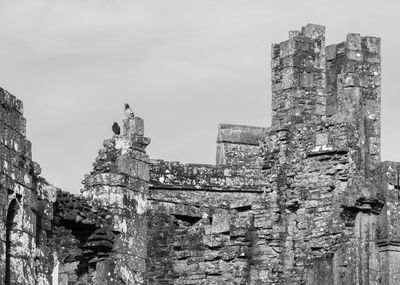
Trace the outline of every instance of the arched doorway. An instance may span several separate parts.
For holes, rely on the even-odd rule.
[[[15,275],[12,269],[12,249],[13,243],[11,239],[11,237],[17,226],[17,218],[20,208],[18,204],[17,199],[13,199],[9,205],[7,213],[6,228],[6,261],[5,284],[8,285],[15,284],[14,280],[15,276]]]

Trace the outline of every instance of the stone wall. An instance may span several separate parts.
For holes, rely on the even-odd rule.
[[[31,144],[26,138],[26,121],[23,115],[23,109],[22,102],[5,90],[0,88],[0,213],[0,284],[51,284],[52,258],[49,254],[49,249],[47,245],[47,233],[50,229],[49,222],[51,220],[53,195],[52,188],[44,179],[39,177],[41,171],[39,165],[32,161]]]
[[[0,284],[144,284],[145,262],[147,255],[147,222],[145,214],[149,176],[149,158],[144,151],[150,140],[144,136],[143,120],[137,117],[124,120],[123,134],[104,141],[104,147],[100,150],[95,162],[93,171],[85,177],[82,194],[76,195],[61,191],[39,176],[41,171],[40,166],[32,161],[31,144],[25,137],[25,119],[22,115],[22,102],[4,90],[0,88],[0,163],[1,186],[0,191]]]
[[[29,142],[25,137],[25,120],[22,115],[22,102],[0,88],[0,180],[0,284],[51,284],[51,274],[58,284],[295,284],[321,285],[358,284],[398,284],[400,273],[397,265],[400,260],[400,162],[380,162],[380,38],[349,34],[345,42],[325,47],[325,27],[309,24],[299,30],[289,32],[289,40],[272,45],[272,123],[269,128],[227,124],[218,125],[216,165],[207,165],[150,159],[144,150],[151,140],[144,136],[144,124],[141,118],[126,118],[123,123],[123,134],[105,140],[96,158],[92,172],[84,177],[84,188],[80,195],[73,195],[56,188],[40,177],[40,166],[32,161]]]
[[[384,203],[380,187],[380,92],[379,85],[380,63],[380,39],[351,34],[344,43],[327,47],[325,58],[324,27],[308,24],[299,32],[291,32],[289,40],[273,46],[273,116],[272,125],[263,146],[265,162],[264,167],[266,177],[272,178],[271,185],[267,190],[271,206],[266,208],[272,210],[276,221],[272,226],[276,235],[273,246],[279,254],[273,261],[276,266],[263,269],[263,282],[290,284],[379,284],[381,279],[378,246],[376,242],[376,228],[379,213]],[[356,78],[364,80],[361,84]]]
[[[77,196],[64,192],[58,191],[56,202],[54,205],[55,215],[52,227],[53,236],[51,241],[54,249],[57,253],[58,264],[59,284],[98,284],[108,279],[107,273],[109,265],[108,261],[120,233],[114,230],[108,208],[101,207],[98,203],[90,202],[82,197]]]
[[[264,193],[264,181],[261,168],[262,162],[259,145],[265,133],[265,129],[253,127],[233,125],[219,125],[217,140],[217,166],[196,164],[182,164],[178,162],[152,161],[151,169],[148,218],[149,226],[148,245],[147,278],[148,284],[247,284],[251,281],[252,253],[255,231],[254,224],[259,222],[254,217],[260,210],[258,204]]]
[[[280,254],[281,263],[273,271],[266,267],[272,283],[283,280],[308,284],[373,284],[378,281],[378,276],[368,277],[369,271],[364,266],[374,266],[370,269],[379,272],[377,244],[363,244],[371,239],[375,240],[375,223],[383,203],[373,190],[375,185],[368,184],[359,174],[353,156],[357,155],[351,148],[352,135],[358,135],[350,123],[328,119],[323,123],[299,124],[292,128],[271,130],[265,144],[266,163],[265,170],[268,177],[274,177],[271,184],[267,189],[267,199],[272,206],[266,208],[272,210],[277,222],[272,225],[276,238],[272,241]],[[364,230],[370,232],[364,233],[372,236],[362,236]],[[369,248],[360,249],[363,245]]]
[[[183,165],[177,162],[154,161],[151,170],[149,230],[152,234],[148,246],[149,257],[147,273],[151,284],[290,284],[378,284],[384,279],[382,268],[386,262],[377,242],[377,223],[383,220],[379,215],[384,204],[380,169],[380,39],[350,33],[345,42],[325,48],[325,27],[309,24],[300,30],[289,33],[289,40],[272,46],[272,125],[270,129],[220,124],[217,139],[217,166],[191,164]],[[244,251],[227,259],[224,254],[237,244],[238,239]],[[240,228],[240,236],[236,236],[235,228]]]

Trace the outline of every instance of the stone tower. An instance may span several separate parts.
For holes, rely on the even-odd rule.
[[[308,23],[298,31],[289,32],[289,40],[272,45],[272,124],[269,128],[229,124],[218,125],[216,165],[150,159],[144,150],[151,140],[144,136],[143,120],[137,117],[126,119],[123,124],[123,134],[104,140],[91,173],[85,177],[82,195],[74,195],[57,189],[41,178],[39,165],[31,161],[30,144],[25,137],[25,121],[22,116],[22,103],[1,88],[0,93],[1,115],[1,142],[0,235],[0,281],[5,284],[51,284],[51,273],[55,284],[221,284],[340,285],[344,284],[371,285],[396,285],[400,279],[400,162],[381,162],[380,151],[381,120],[380,115],[380,38],[351,34],[341,43],[325,46],[325,27]]]
[[[270,200],[277,206],[271,215],[277,216],[280,234],[275,245],[280,251],[281,264],[268,272],[277,274],[270,280],[284,284],[292,282],[311,284],[378,284],[382,279],[379,262],[381,254],[376,240],[378,216],[384,203],[382,189],[380,150],[380,38],[362,37],[358,34],[349,34],[345,42],[325,47],[324,27],[308,24],[299,31],[289,33],[290,40],[272,46],[273,92],[273,117],[271,129],[267,132],[265,148],[265,175],[275,177],[271,186]]]

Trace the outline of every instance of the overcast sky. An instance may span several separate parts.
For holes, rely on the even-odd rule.
[[[215,160],[215,142],[218,123],[227,123],[269,126],[271,114],[270,67],[270,43],[287,40],[289,30],[295,30],[310,22],[327,26],[327,44],[342,42],[350,32],[382,37],[383,71],[382,106],[382,151],[384,160],[400,160],[400,133],[396,131],[400,121],[400,108],[398,69],[400,65],[399,37],[400,18],[398,1],[386,1],[379,4],[375,1],[289,1],[161,0],[157,1],[87,0],[37,0],[33,1],[11,0],[0,0],[0,85],[23,101],[27,120],[27,137],[33,144],[33,157],[42,167],[42,175],[57,186],[72,192],[79,192],[84,174],[89,172],[103,140],[112,136],[111,126],[114,121],[121,121],[123,117],[123,103],[129,102],[137,115],[145,119],[145,135],[153,139],[147,150],[152,158],[214,164]]]

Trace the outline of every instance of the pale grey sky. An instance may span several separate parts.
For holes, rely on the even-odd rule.
[[[327,26],[327,44],[342,42],[350,32],[382,37],[383,78],[382,99],[382,151],[384,160],[400,160],[399,142],[400,134],[396,132],[400,116],[397,110],[400,106],[398,76],[400,61],[398,28],[400,21],[398,1],[333,1],[311,0],[299,1],[169,0],[147,1],[99,0],[37,0],[33,1],[13,0],[0,0],[0,86],[11,92],[24,102],[28,138],[33,142],[33,157],[43,168],[43,176],[60,188],[73,192],[79,191],[84,174],[89,172],[103,140],[112,136],[111,126],[114,121],[121,121],[123,117],[123,103],[130,103],[137,115],[144,118],[146,135],[153,140],[147,151],[151,157],[186,162],[214,163],[217,123],[228,123],[270,126],[270,44],[288,39],[288,30],[295,30],[310,22]]]

